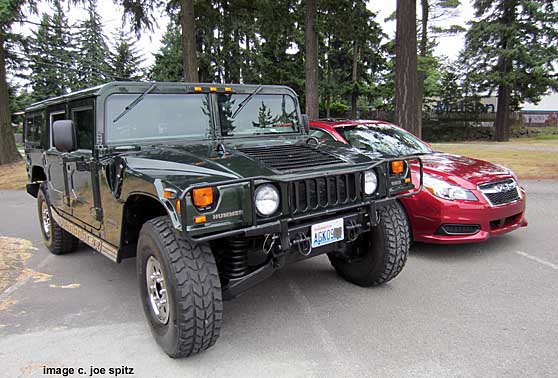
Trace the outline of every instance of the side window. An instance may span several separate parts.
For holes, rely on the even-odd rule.
[[[78,149],[92,150],[94,145],[94,113],[93,108],[83,108],[72,111],[72,118],[74,122],[76,129],[77,143]]]
[[[332,141],[334,140],[332,136],[328,133],[324,131],[317,129],[311,128],[310,131],[310,136],[312,136],[324,141]]]
[[[40,145],[41,139],[41,134],[42,118],[39,114],[38,116],[33,116],[26,119],[25,123],[25,141],[31,146],[36,146]]]

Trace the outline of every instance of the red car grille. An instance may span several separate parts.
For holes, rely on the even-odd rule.
[[[512,202],[516,201],[520,198],[519,194],[519,190],[516,182],[512,179],[505,180],[479,185],[479,189],[493,206],[497,206],[506,204]]]

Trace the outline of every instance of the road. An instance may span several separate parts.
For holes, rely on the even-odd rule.
[[[384,286],[366,289],[354,286],[339,279],[324,256],[287,267],[262,284],[224,306],[224,325],[221,337],[214,348],[190,359],[174,360],[167,357],[154,342],[144,318],[137,291],[134,258],[117,265],[86,247],[67,256],[53,256],[41,244],[34,200],[24,192],[0,191],[0,236],[28,239],[37,248],[25,262],[25,271],[0,297],[0,377],[43,377],[43,366],[85,368],[88,377],[90,366],[107,369],[124,366],[134,369],[134,377],[318,377],[530,377],[558,377],[558,181],[527,181],[529,227],[478,245],[454,246],[414,245],[407,265],[399,277]]]

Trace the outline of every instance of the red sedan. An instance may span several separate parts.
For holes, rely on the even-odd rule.
[[[514,173],[507,168],[481,160],[456,155],[433,151],[428,144],[405,130],[387,122],[358,120],[359,121],[310,121],[310,134],[320,140],[332,140],[351,145],[367,153],[382,155],[387,157],[416,154],[420,155],[424,165],[424,189],[420,194],[400,200],[406,211],[411,225],[413,241],[443,244],[477,242],[527,226],[525,215],[525,192]]]

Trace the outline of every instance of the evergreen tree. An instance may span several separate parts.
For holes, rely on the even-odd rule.
[[[127,80],[132,81],[142,79],[142,73],[139,66],[143,61],[142,55],[137,47],[135,42],[130,35],[120,28],[115,35],[116,39],[111,53],[109,59],[110,71],[110,75],[119,80]]]
[[[321,0],[320,5],[320,22],[319,26],[321,43],[320,65],[322,69],[322,106],[325,110],[326,117],[330,116],[331,105],[336,102],[341,101],[350,105],[352,118],[356,116],[360,96],[365,95],[365,104],[372,100],[377,94],[377,84],[380,79],[379,74],[385,65],[385,52],[380,44],[383,34],[380,27],[374,19],[375,15],[367,9],[365,1],[331,0]]]
[[[154,54],[155,62],[148,75],[151,80],[158,81],[182,81],[183,79],[182,50],[180,29],[175,19],[171,18],[166,31],[161,40],[162,46],[159,51]]]
[[[440,63],[433,54],[433,48],[436,44],[435,38],[438,36],[454,35],[465,31],[462,25],[454,24],[446,26],[441,25],[441,21],[445,21],[457,17],[457,9],[461,4],[461,0],[421,0],[421,18],[419,22],[419,28],[420,36],[418,46],[418,97],[419,109],[423,109],[424,98],[436,94],[432,92],[432,86],[436,81],[440,80]]]
[[[102,20],[97,10],[96,2],[90,0],[88,4],[88,18],[80,24],[80,31],[79,48],[80,52],[78,64],[78,68],[79,88],[85,88],[101,84],[110,80],[116,79],[110,73],[110,67],[109,62],[110,52],[106,40],[102,26]]]
[[[16,147],[13,130],[11,126],[11,118],[9,104],[9,96],[8,83],[6,69],[9,58],[7,48],[10,42],[10,27],[16,20],[24,18],[25,8],[28,8],[32,13],[36,9],[34,1],[18,0],[0,0],[0,164],[5,164],[21,160],[21,156]]]
[[[467,32],[465,49],[462,54],[462,61],[467,70],[467,79],[477,93],[485,91],[491,92],[496,91],[498,95],[497,112],[495,126],[495,140],[504,141],[509,139],[510,130],[509,115],[511,108],[524,101],[538,102],[543,94],[550,89],[558,89],[558,77],[554,67],[558,53],[558,14],[556,2],[552,1],[518,0],[476,0],[474,4],[477,20],[470,23],[470,28]]]
[[[40,25],[37,31],[33,33],[33,42],[29,45],[30,55],[29,53],[30,61],[29,66],[31,73],[29,77],[30,84],[33,91],[33,97],[37,101],[64,94],[64,84],[57,79],[61,70],[54,62],[54,57],[50,54],[51,18],[48,14],[44,13],[41,19]]]
[[[76,53],[72,45],[72,36],[70,32],[70,26],[61,6],[60,1],[56,0],[54,4],[55,13],[51,17],[48,13],[43,14],[38,30],[33,32],[33,37],[27,46],[29,61],[29,67],[31,74],[27,77],[33,91],[33,98],[37,101],[67,93],[74,87],[77,79],[75,68]]]

